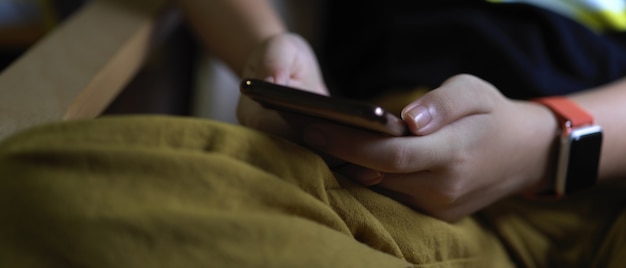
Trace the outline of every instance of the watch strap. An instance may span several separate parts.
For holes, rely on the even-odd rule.
[[[561,96],[552,96],[550,97],[545,97],[532,100],[538,103],[540,103],[551,109],[557,118],[559,122],[562,126],[565,133],[569,129],[582,126],[594,124],[594,120],[593,116],[580,107],[575,103],[569,99],[565,97]]]

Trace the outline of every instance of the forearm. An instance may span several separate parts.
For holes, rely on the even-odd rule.
[[[599,125],[603,127],[604,134],[599,175],[601,180],[619,178],[626,179],[626,78],[614,83],[570,96],[576,102],[593,115]]]
[[[241,74],[247,58],[254,47],[271,36],[286,31],[286,27],[274,10],[268,0],[178,0],[192,26],[207,48],[219,56],[223,60],[237,73]]]

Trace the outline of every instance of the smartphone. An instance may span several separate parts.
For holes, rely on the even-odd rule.
[[[330,97],[313,93],[298,89],[280,85],[257,79],[243,79],[240,85],[240,89],[241,93],[260,103],[265,107],[276,110],[293,112],[305,115],[328,120],[354,127],[386,134],[394,136],[401,136],[409,134],[403,120],[391,113],[385,111],[382,107],[364,102],[334,97]]]

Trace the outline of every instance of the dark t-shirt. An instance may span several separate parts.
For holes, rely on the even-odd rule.
[[[353,98],[369,98],[386,89],[413,88],[417,86],[436,87],[449,77],[461,73],[473,74],[490,82],[511,98],[522,99],[546,95],[567,94],[610,82],[626,75],[626,39],[623,33],[597,33],[561,15],[533,6],[522,4],[492,4],[480,0],[436,1],[365,0],[361,1],[342,0],[337,2],[332,0],[327,3],[326,35],[318,52],[327,82],[333,93]]]

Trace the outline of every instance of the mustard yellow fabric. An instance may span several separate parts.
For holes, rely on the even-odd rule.
[[[0,267],[515,267],[619,267],[624,261],[626,225],[624,188],[610,187],[597,202],[587,202],[582,198],[572,202],[552,202],[548,204],[515,199],[505,201],[476,215],[451,224],[436,220],[332,173],[318,156],[303,147],[246,128],[200,119],[160,116],[121,116],[37,127],[0,142]]]

